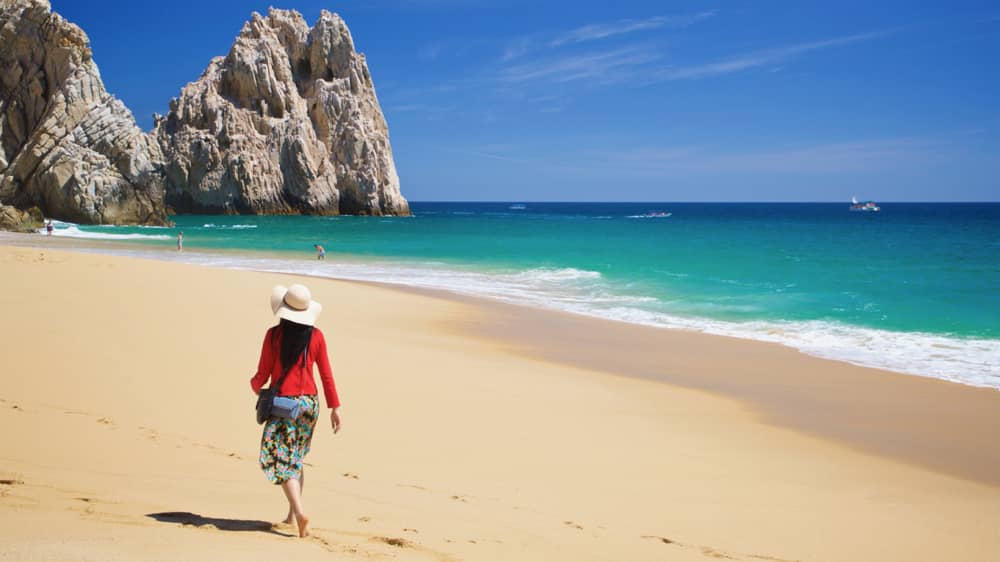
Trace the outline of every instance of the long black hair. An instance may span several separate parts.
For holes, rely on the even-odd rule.
[[[302,357],[310,342],[313,330],[312,326],[296,323],[283,318],[280,323],[276,332],[281,335],[281,340],[280,359],[283,372],[287,372],[301,356]]]

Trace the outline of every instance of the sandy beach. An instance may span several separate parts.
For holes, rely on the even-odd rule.
[[[3,343],[0,391],[0,560],[245,560],[692,561],[717,559],[755,561],[986,561],[1000,559],[999,392],[813,358],[781,346],[679,331],[659,330],[450,296],[363,284],[36,248],[0,246],[0,339]],[[326,334],[342,405],[343,430],[335,437],[322,415],[307,462],[304,500],[312,521],[312,537],[302,540],[281,524],[287,505],[256,464],[261,429],[253,421],[254,396],[248,386],[265,329],[274,323],[266,300],[273,285],[306,282],[325,310],[318,324]]]

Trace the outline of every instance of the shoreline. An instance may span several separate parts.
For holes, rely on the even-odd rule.
[[[485,322],[456,321],[451,328],[454,333],[472,332],[497,343],[507,352],[557,364],[628,378],[641,379],[707,393],[749,405],[765,423],[818,437],[845,447],[1000,488],[1000,448],[983,447],[975,433],[987,427],[1000,427],[1000,390],[858,365],[844,361],[813,356],[782,344],[679,329],[665,329],[459,294],[440,289],[429,289],[381,282],[334,279],[339,282],[352,283],[469,305],[484,312]],[[768,366],[776,363],[802,370],[802,377],[768,373]],[[670,360],[683,366],[663,369],[663,349],[669,348],[674,355]],[[725,350],[725,357],[701,351],[706,347]],[[733,373],[750,376],[749,380],[730,378]],[[852,390],[868,392],[868,396],[855,395]],[[750,361],[763,361],[764,367],[754,366]],[[326,277],[302,275],[313,279],[330,280]]]
[[[979,446],[975,433],[986,427],[1000,427],[1000,390],[853,364],[847,361],[817,357],[778,343],[701,332],[693,330],[655,327],[524,304],[502,302],[488,297],[462,294],[445,289],[420,287],[388,282],[348,279],[318,275],[255,270],[138,256],[114,256],[135,259],[266,274],[277,274],[359,285],[471,306],[487,319],[475,324],[457,322],[450,329],[456,333],[473,332],[516,354],[557,364],[620,376],[643,379],[709,393],[749,405],[767,424],[802,432],[854,449],[989,485],[1000,486],[1000,449]],[[803,374],[795,376],[775,375],[754,363],[791,365]],[[710,347],[724,347],[725,357],[700,352],[708,341]],[[84,241],[78,251],[109,256]],[[662,365],[680,362],[684,369]],[[739,372],[749,380],[728,375]],[[203,255],[226,255],[210,250]],[[674,355],[667,362],[663,350]],[[164,249],[164,255],[176,255],[173,251]]]
[[[280,492],[266,483],[257,464],[260,429],[252,421],[252,395],[247,388],[264,328],[274,323],[265,299],[273,283],[290,284],[302,277],[79,252],[1,246],[0,305],[13,320],[0,324],[7,368],[0,372],[0,420],[5,445],[0,473],[0,522],[10,535],[0,538],[0,549],[13,559],[151,559],[230,560],[335,557],[346,560],[393,559],[408,562],[455,560],[698,561],[708,556],[738,560],[984,560],[1000,551],[993,523],[1000,518],[1000,487],[819,437],[805,428],[763,417],[754,393],[776,394],[822,424],[845,421],[822,416],[811,396],[853,398],[869,389],[887,388],[879,419],[865,420],[891,444],[891,430],[913,413],[913,394],[899,391],[904,380],[935,395],[948,386],[954,410],[977,410],[978,389],[900,374],[869,384],[880,373],[858,368],[859,388],[843,380],[847,365],[812,358],[772,345],[628,325],[358,282],[313,278],[307,282],[325,309],[319,323],[327,337],[346,428],[336,436],[321,422],[308,461],[309,480],[305,500],[315,527],[311,540],[291,540],[276,521],[286,508]],[[959,438],[963,446],[994,449],[993,434],[938,418],[939,430],[926,436],[928,451],[940,437]],[[837,375],[803,384],[798,367]],[[695,391],[714,376],[739,386]],[[985,423],[995,428],[1000,409],[988,406]],[[639,366],[661,368],[641,378]]]
[[[592,274],[571,269],[533,269],[511,273],[483,272],[454,264],[439,264],[443,269],[407,260],[329,253],[327,262],[311,260],[311,251],[251,250],[228,248],[188,248],[180,255],[169,245],[155,245],[131,241],[56,236],[54,240],[40,235],[0,235],[0,243],[43,248],[66,247],[83,251],[255,271],[276,272],[320,278],[380,284],[410,290],[440,291],[461,298],[470,298],[655,329],[695,333],[778,345],[814,357],[862,367],[1000,391],[1000,365],[991,364],[990,353],[1000,354],[1000,340],[932,333],[895,331],[857,325],[830,323],[818,320],[785,321],[779,320],[752,320],[736,322],[705,317],[687,317],[656,313],[628,306],[618,312],[584,304],[588,293],[553,291],[548,285],[537,286],[521,279],[522,274],[536,272],[544,277],[551,273]],[[904,351],[918,349],[915,356]]]

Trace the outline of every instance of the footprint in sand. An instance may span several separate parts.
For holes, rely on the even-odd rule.
[[[144,427],[140,425],[139,429],[145,433],[146,438],[152,441],[157,441],[159,438],[159,433],[154,429]]]
[[[578,530],[582,530],[585,528],[579,524],[572,521],[563,521],[564,525],[569,526]]]
[[[67,509],[81,513],[81,516],[108,523],[129,524],[134,523],[134,518],[128,515],[99,510],[102,505],[107,505],[115,502],[108,502],[94,498],[88,497],[74,497],[72,499],[83,504],[83,506],[72,505]]]
[[[318,535],[314,532],[310,532],[308,539],[320,545],[329,552],[335,552],[335,544],[329,540]]]
[[[87,504],[82,510],[82,513],[89,516],[94,515],[95,511],[93,503],[97,501],[92,498],[82,497],[78,497],[73,499]],[[74,510],[77,508],[69,508]]]
[[[347,472],[342,474],[343,477],[357,480],[360,477],[356,474],[348,472]]]
[[[464,503],[468,503],[469,500],[467,496],[453,495],[451,497],[452,500],[459,501]]]
[[[665,544],[674,544],[675,541],[664,537],[648,535],[644,535],[639,538],[657,540]]]
[[[418,533],[420,532],[416,529],[412,528],[402,528],[403,532],[407,532]]]
[[[736,560],[744,556],[755,559],[766,560],[776,562],[797,562],[785,559],[760,555],[738,555],[729,553],[705,546],[688,544],[682,543],[665,537],[652,535],[644,535],[639,538],[646,539],[655,540],[664,544],[672,545],[684,548],[697,549],[703,556],[711,558],[732,560]]]
[[[375,536],[370,539],[375,542],[379,542],[400,548],[414,548],[414,544],[406,539],[402,538]]]
[[[366,523],[371,521],[371,517],[367,516],[362,516],[357,519],[359,522]]]

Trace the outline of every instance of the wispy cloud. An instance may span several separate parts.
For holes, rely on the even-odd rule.
[[[532,51],[548,48],[556,48],[579,43],[595,41],[638,32],[662,28],[677,29],[688,27],[716,15],[718,11],[713,9],[696,13],[670,16],[656,16],[643,19],[626,19],[588,24],[568,31],[532,34],[516,38],[509,42],[501,59],[506,62],[522,56]]]
[[[556,47],[568,44],[604,39],[610,37],[629,33],[666,27],[671,28],[683,28],[712,17],[717,13],[715,9],[694,14],[673,16],[658,16],[645,19],[624,19],[612,22],[589,24],[561,34],[547,42],[550,47]]]
[[[737,54],[711,62],[682,66],[664,66],[661,61],[664,57],[660,49],[652,45],[637,44],[623,46],[601,51],[552,55],[535,60],[510,63],[498,70],[498,80],[507,83],[522,83],[530,81],[543,81],[555,83],[589,80],[602,84],[629,82],[637,87],[670,81],[702,79],[731,74],[762,67],[774,71],[780,70],[787,62],[810,52],[847,46],[875,40],[891,34],[895,30],[881,30],[783,46]]]
[[[865,42],[881,38],[892,33],[892,30],[882,30],[784,46],[776,48],[756,51],[732,56],[722,60],[698,65],[665,68],[649,75],[647,81],[661,81],[705,78],[739,72],[750,69],[779,63],[808,52]]]
[[[553,82],[567,82],[586,79],[607,82],[619,80],[624,74],[630,74],[635,68],[656,60],[661,56],[650,49],[638,46],[629,46],[608,51],[558,57],[509,66],[500,71],[499,79],[503,82],[514,83],[536,80],[545,80]]]

